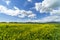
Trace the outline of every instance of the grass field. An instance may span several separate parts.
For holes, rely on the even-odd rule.
[[[11,24],[7,23],[0,23],[0,40],[60,40],[60,24],[13,24],[9,23]]]

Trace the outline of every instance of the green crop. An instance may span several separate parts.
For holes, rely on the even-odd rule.
[[[13,24],[15,23],[11,24],[4,23],[6,24],[0,23],[0,40],[60,40],[60,24]]]

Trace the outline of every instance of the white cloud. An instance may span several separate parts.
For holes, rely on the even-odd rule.
[[[31,14],[27,17],[34,18],[34,16],[36,19],[35,15],[36,17],[36,14]]]
[[[52,15],[60,15],[60,9],[58,10],[54,10],[49,13]]]
[[[20,10],[19,8],[15,7],[13,8],[15,9],[8,9],[7,7],[0,5],[0,13],[4,13],[4,14],[13,16],[17,16],[21,18],[28,17],[28,16],[32,17],[33,18],[37,15],[34,15],[32,14],[35,14],[31,11]],[[31,15],[32,15],[34,16],[30,16]]]
[[[27,22],[38,22],[42,23],[47,22],[60,22],[60,16],[52,15],[53,16],[48,16],[41,19],[33,20],[27,20]]]
[[[8,5],[9,5],[11,1],[9,0],[2,0]]]
[[[27,15],[23,14],[22,15],[18,15],[18,17],[23,18]]]
[[[47,17],[43,18],[40,20],[39,21],[45,22],[58,21],[60,20],[60,0],[43,0],[42,2],[36,3],[35,4],[35,9],[41,13],[50,13],[51,15]]]
[[[10,3],[10,1],[6,1],[6,4],[9,5]]]
[[[53,11],[54,10],[58,10],[59,9],[60,11],[59,7],[60,9],[60,0],[45,0],[39,3],[35,3],[35,8],[36,10],[41,12],[42,13],[46,12],[46,13],[50,12],[49,13]]]
[[[51,16],[45,17],[39,21],[44,22],[53,22],[60,21],[59,18],[60,20],[59,16],[60,18],[60,16],[53,15]]]
[[[32,0],[27,0],[28,2],[32,2]]]

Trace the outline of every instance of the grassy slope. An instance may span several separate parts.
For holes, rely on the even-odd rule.
[[[1,23],[0,26],[0,40],[60,40],[60,24],[5,24]]]

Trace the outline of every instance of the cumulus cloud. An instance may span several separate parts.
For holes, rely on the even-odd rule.
[[[2,0],[8,5],[9,5],[11,1],[9,0]]]
[[[10,3],[10,1],[6,1],[6,4],[9,5]]]
[[[45,17],[40,20],[42,22],[59,22],[60,20],[60,16],[52,15],[54,16],[51,16]]]
[[[27,17],[33,18],[36,18],[36,14],[31,14]]]
[[[32,0],[27,0],[28,2],[32,2]]]
[[[50,12],[49,13],[53,11],[54,10],[60,10],[60,0],[45,0],[40,3],[35,3],[35,8],[36,10],[41,12],[42,13],[46,12],[46,13]]]
[[[0,5],[0,13],[3,13],[7,15],[13,16],[17,16],[21,18],[28,17],[29,16],[33,18],[37,15],[33,15],[35,14],[31,11],[20,10],[19,8],[15,7],[13,8],[15,9],[8,9],[7,7]]]
[[[49,21],[59,21],[60,19],[60,0],[43,0],[42,2],[36,3],[35,4],[35,9],[41,13],[50,13],[50,16],[43,18],[42,17],[42,21],[48,22]],[[39,21],[41,21],[40,19]]]
[[[60,15],[60,10],[54,10],[49,13],[52,15]]]
[[[59,16],[60,18],[60,16],[52,15],[54,16],[48,16],[41,19],[31,20],[27,20],[27,22],[38,22],[42,23],[47,22],[59,22],[60,20]]]

